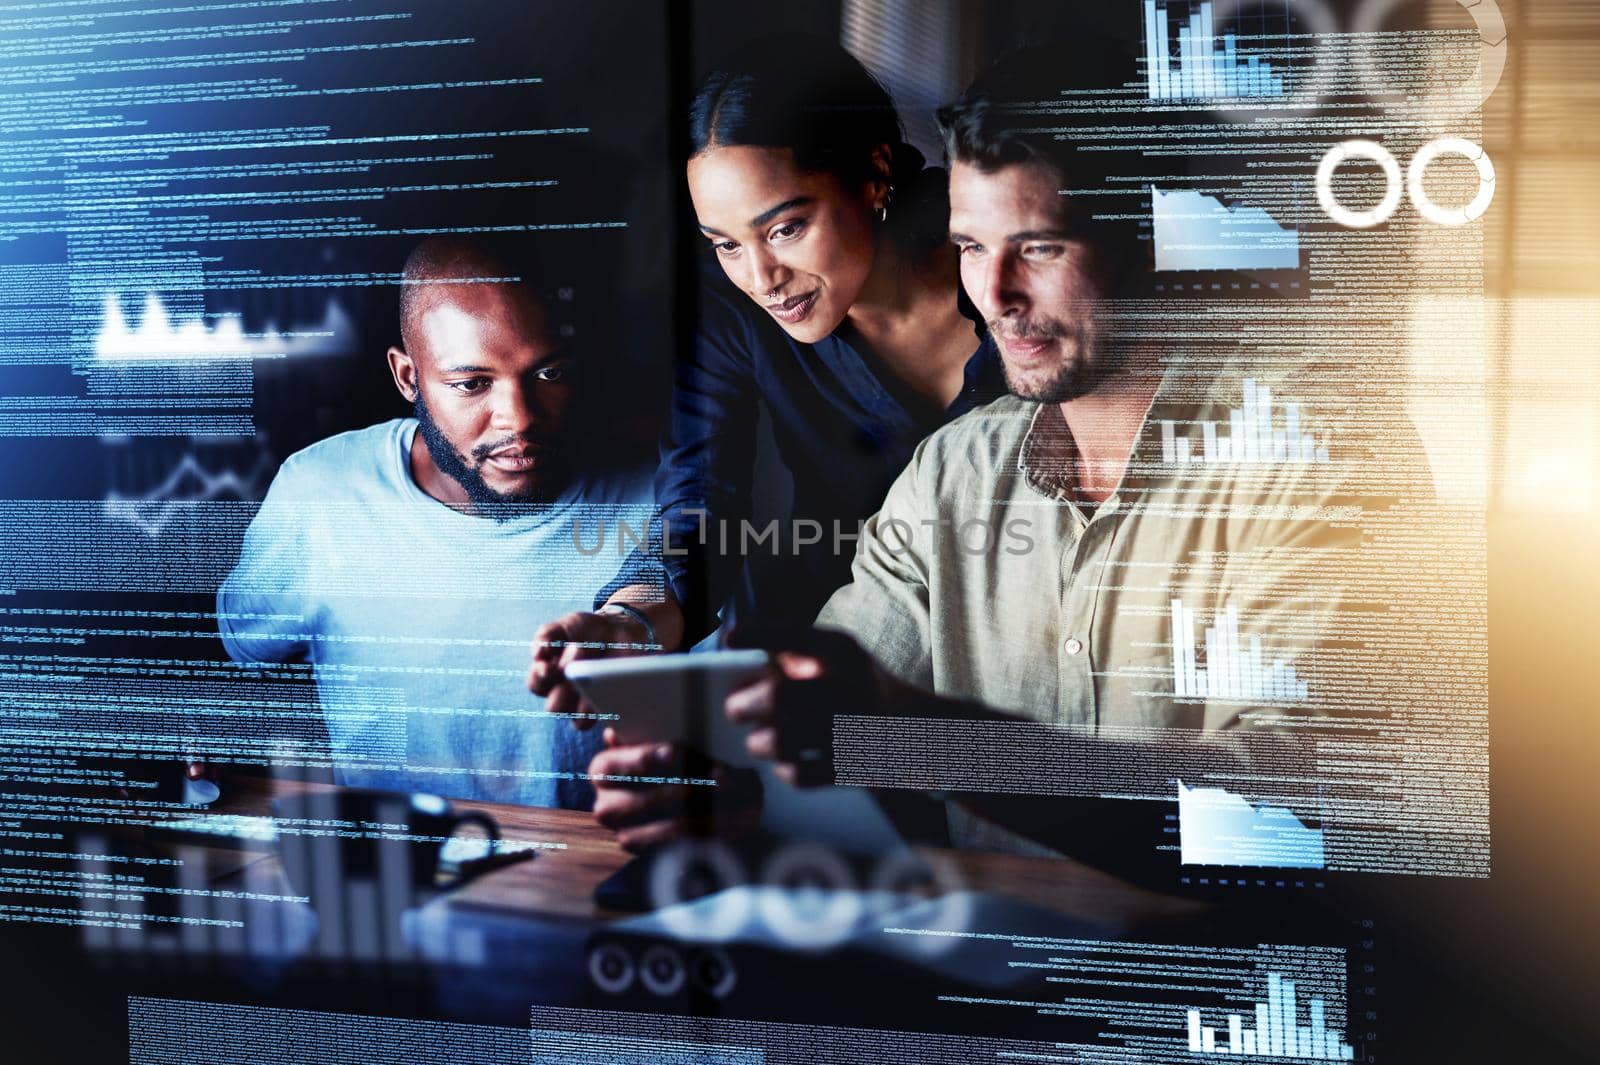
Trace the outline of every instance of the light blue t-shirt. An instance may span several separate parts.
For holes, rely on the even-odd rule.
[[[293,455],[283,464],[245,536],[240,561],[218,593],[218,625],[228,653],[240,664],[311,662],[329,735],[336,778],[343,784],[539,806],[588,808],[594,799],[585,771],[600,743],[599,728],[580,733],[525,688],[532,634],[539,625],[570,611],[592,609],[593,595],[618,569],[623,528],[643,531],[652,510],[647,476],[578,479],[554,502],[504,522],[462,513],[430,497],[413,482],[408,463],[416,420],[399,419],[326,439]]]

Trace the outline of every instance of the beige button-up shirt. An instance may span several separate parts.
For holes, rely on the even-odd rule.
[[[1250,760],[1248,733],[1311,724],[1350,709],[1349,648],[1336,639],[1336,609],[1358,570],[1362,520],[1383,502],[1373,492],[1426,492],[1425,467],[1383,471],[1307,431],[1300,413],[1252,386],[1243,410],[1239,376],[1199,384],[1167,377],[1156,394],[1121,483],[1102,505],[1086,510],[1063,487],[1073,447],[1059,407],[1004,397],[944,427],[922,443],[861,535],[850,584],[835,592],[817,622],[853,635],[890,672],[918,686],[1076,732],[1131,741],[1187,739],[1190,750],[1221,743]],[[986,790],[1174,799],[1171,778],[1194,770],[1143,766],[1124,779],[1063,779],[1023,731],[1006,780],[991,780]],[[841,783],[895,787],[982,788],[982,782],[961,779],[959,752],[944,751],[939,772],[885,750],[876,769],[846,768]],[[951,825],[957,845],[1021,848],[955,812]]]

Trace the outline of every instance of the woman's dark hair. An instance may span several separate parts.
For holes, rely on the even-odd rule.
[[[907,142],[889,93],[858,60],[837,43],[819,36],[787,34],[753,41],[731,55],[703,80],[689,107],[689,154],[691,158],[712,148],[742,146],[791,150],[801,171],[833,173],[848,189],[885,177],[894,190],[888,212],[887,234],[912,253],[922,255],[944,241],[948,213],[946,176],[942,170],[926,171],[923,154]],[[879,145],[889,147],[889,174],[881,173],[872,158]]]

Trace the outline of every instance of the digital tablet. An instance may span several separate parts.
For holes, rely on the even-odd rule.
[[[766,671],[770,656],[763,650],[728,650],[718,651],[578,660],[567,667],[564,672],[596,711],[616,718],[603,723],[614,729],[620,743],[675,742],[737,767],[754,763],[744,748],[745,729],[727,720],[723,706],[728,695]]]

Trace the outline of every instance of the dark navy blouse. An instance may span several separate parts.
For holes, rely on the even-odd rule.
[[[962,390],[949,407],[941,409],[914,393],[882,365],[847,321],[816,345],[795,341],[766,312],[725,280],[713,264],[704,276],[699,329],[691,359],[676,368],[669,438],[662,446],[654,493],[668,551],[634,552],[616,579],[596,597],[597,606],[623,585],[664,579],[684,609],[689,644],[716,628],[719,611],[731,601],[740,622],[809,625],[832,592],[849,581],[858,525],[875,512],[918,443],[941,425],[1004,392],[997,354],[990,339],[975,336]],[[766,532],[766,520],[754,522],[758,411],[766,406],[779,459],[792,478],[792,503],[775,539],[755,539]]]

